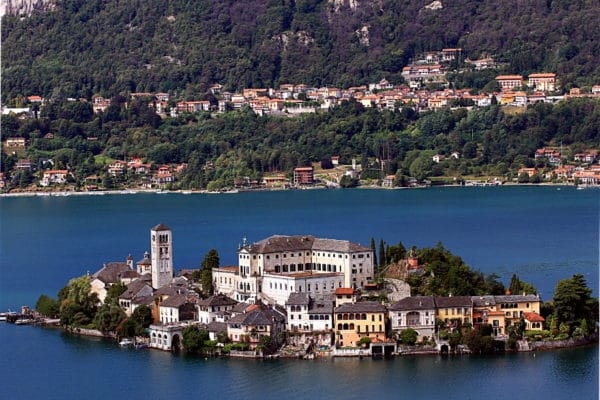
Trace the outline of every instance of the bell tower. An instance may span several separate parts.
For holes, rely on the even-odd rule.
[[[173,277],[172,240],[172,232],[170,228],[162,224],[159,224],[151,229],[151,260],[152,288],[157,289],[171,282]]]

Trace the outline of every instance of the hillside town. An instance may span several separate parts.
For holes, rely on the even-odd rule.
[[[150,230],[150,250],[136,263],[131,255],[123,262],[109,262],[90,276],[90,291],[102,305],[114,285],[125,285],[117,303],[129,318],[142,305],[151,309],[152,322],[147,331],[147,345],[152,348],[169,351],[182,349],[185,329],[193,325],[207,332],[211,340],[240,346],[239,356],[261,356],[266,344],[278,354],[312,357],[324,353],[335,356],[390,355],[401,353],[400,339],[407,330],[415,335],[414,341],[427,346],[430,352],[456,350],[447,337],[466,327],[489,326],[491,338],[506,342],[513,327],[522,323],[524,332],[543,332],[545,319],[540,315],[540,295],[523,293],[475,296],[411,296],[411,288],[406,282],[398,281],[382,297],[381,284],[375,284],[374,253],[372,249],[349,241],[318,238],[311,236],[289,236],[275,235],[251,244],[243,240],[238,249],[238,265],[211,268],[212,290],[194,279],[199,270],[180,270],[176,277],[173,262],[173,233],[169,227],[159,223]],[[412,251],[403,262],[407,274],[424,274],[424,267]],[[527,349],[527,342],[522,340],[521,349]]]
[[[176,118],[205,113],[214,115],[232,111],[250,110],[258,115],[288,116],[329,111],[345,102],[354,101],[363,107],[381,110],[397,110],[408,108],[420,113],[445,109],[470,109],[498,105],[519,112],[536,103],[554,104],[564,100],[583,97],[600,98],[600,84],[583,91],[579,88],[562,89],[555,73],[543,72],[521,75],[497,75],[489,84],[488,90],[456,89],[452,79],[456,76],[469,71],[481,71],[501,67],[491,56],[475,60],[466,59],[461,48],[448,48],[419,55],[402,70],[403,84],[395,85],[384,79],[367,85],[345,88],[327,87],[313,87],[303,84],[282,84],[277,88],[247,88],[239,92],[230,92],[218,83],[208,86],[206,93],[199,93],[196,98],[166,93],[129,93],[127,97],[118,95],[111,97],[96,95],[89,99],[68,98],[68,102],[90,104],[94,114],[106,113],[112,105],[118,104],[128,108],[134,102],[143,102],[162,118]],[[26,156],[32,139],[13,135],[2,142],[3,152],[18,159],[10,171],[0,171],[0,190],[53,191],[94,191],[116,189],[143,190],[170,190],[178,187],[178,182],[188,166],[188,161],[176,164],[153,163],[146,157],[135,156],[106,160],[103,172],[75,178],[72,167],[61,164],[51,157],[32,160]],[[560,147],[538,149],[534,154],[522,154],[535,160],[535,165],[523,165],[513,177],[501,176],[460,183],[478,184],[559,182],[586,186],[600,184],[600,169],[596,164],[598,149],[590,148],[567,157]],[[399,183],[396,176],[383,174],[379,180],[365,182],[361,172],[366,167],[350,160],[341,160],[339,155],[331,154],[331,163],[326,163],[336,171],[323,171],[322,177],[316,176],[317,164],[310,167],[300,165],[291,173],[274,172],[265,174],[261,178],[237,177],[229,189],[266,189],[313,186],[340,186],[342,176],[361,180],[360,185],[388,187],[428,185],[432,182],[410,177],[410,181]],[[12,106],[2,106],[2,115],[12,115],[22,119],[38,119],[42,109],[55,100],[35,94],[11,101]],[[431,160],[440,166],[463,157],[458,151],[446,154],[432,154]],[[37,139],[51,147],[56,135],[52,131]],[[214,169],[214,161],[207,161],[204,169]],[[98,141],[97,137],[86,137],[87,142]],[[383,172],[384,161],[376,160]]]

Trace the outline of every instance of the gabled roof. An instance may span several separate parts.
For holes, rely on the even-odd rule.
[[[495,296],[495,299],[497,303],[508,303],[529,302],[535,302],[540,301],[540,297],[537,295],[505,295],[501,296]]]
[[[180,294],[176,294],[168,297],[167,299],[160,303],[161,308],[162,307],[175,307],[177,308],[187,303],[190,303],[186,295]]]
[[[157,225],[152,228],[153,231],[167,231],[171,230],[170,228],[165,225],[161,223]]]
[[[369,247],[362,246],[358,244],[343,240],[328,239],[316,238],[310,235],[304,236],[296,236],[274,235],[249,246],[248,249],[251,253],[268,253],[288,251],[310,250],[314,250],[338,252],[353,252],[372,251]]]
[[[332,314],[333,310],[333,301],[329,300],[320,299],[316,299],[309,307],[308,315],[309,314]]]
[[[390,306],[390,310],[395,311],[403,311],[418,310],[435,309],[435,304],[433,296],[414,296],[412,297],[407,297],[398,301]]]
[[[531,322],[544,322],[545,320],[542,316],[534,312],[527,312],[523,313],[525,319]]]
[[[154,303],[154,297],[152,296],[143,296],[137,297],[137,296],[132,299],[132,304],[141,305],[152,306]]]
[[[124,262],[109,262],[105,263],[103,267],[95,273],[93,274],[93,278],[99,279],[106,284],[118,282],[121,276],[127,271],[131,270],[128,265]]]
[[[222,294],[216,294],[200,301],[196,304],[203,306],[225,306],[234,305],[238,304],[238,302]]]
[[[215,332],[217,333],[222,332],[226,332],[227,330],[227,324],[222,322],[218,322],[212,321],[214,322],[210,322],[207,326],[207,331],[210,332]]]
[[[387,308],[380,303],[373,301],[367,301],[363,302],[351,303],[346,303],[339,306],[334,309],[334,312],[338,313],[341,312],[357,312],[368,313],[385,312]]]
[[[151,261],[150,256],[148,252],[145,252],[143,258],[135,264],[140,265],[151,265]]]
[[[309,295],[307,293],[303,293],[293,292],[295,293],[290,293],[290,294],[287,301],[286,300],[286,305],[309,305],[310,301]]]
[[[336,288],[335,293],[337,295],[352,295],[356,293],[356,290],[352,288]]]
[[[495,296],[489,295],[485,295],[487,296],[471,296],[471,299],[473,303],[473,306],[478,307],[492,306],[496,305],[496,303]]]
[[[230,319],[227,324],[238,324],[250,326],[265,325],[269,325],[275,322],[285,322],[285,318],[279,313],[271,309],[267,308],[263,306],[259,306],[251,311],[244,313],[238,314]]]
[[[251,305],[252,304],[244,303],[239,303],[235,305],[232,310],[233,313],[242,313],[246,311],[246,309],[250,307]]]
[[[128,300],[130,300],[134,298],[140,291],[146,287],[151,287],[146,280],[138,279],[128,284],[125,292],[119,296],[119,299]]]
[[[436,307],[440,308],[457,307],[472,307],[472,303],[471,296],[452,296],[444,297],[436,296],[434,299]]]

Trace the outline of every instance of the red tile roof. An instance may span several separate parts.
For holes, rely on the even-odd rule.
[[[542,316],[534,312],[525,312],[524,315],[525,319],[531,322],[544,322],[545,320]]]
[[[355,293],[355,289],[351,288],[337,288],[335,292],[336,295],[351,295]]]

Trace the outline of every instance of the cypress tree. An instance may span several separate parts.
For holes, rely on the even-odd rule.
[[[373,266],[377,268],[378,262],[377,254],[375,246],[375,241],[373,237],[371,237],[370,243],[370,247],[373,252]]]
[[[386,259],[385,244],[383,240],[384,239],[380,239],[379,246],[379,266],[382,267],[386,264]]]

